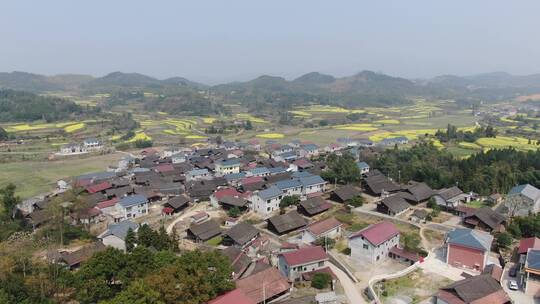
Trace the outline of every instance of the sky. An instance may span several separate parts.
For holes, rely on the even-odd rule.
[[[365,69],[408,78],[425,78],[445,74],[466,75],[503,70],[515,74],[540,73],[540,0],[505,1],[501,0],[403,1],[355,1],[279,0],[266,1],[248,0],[182,1],[94,0],[90,1],[56,0],[38,1],[20,0],[14,1],[0,0],[0,72],[23,71],[48,75],[70,73],[101,76],[114,71],[143,73],[160,79],[179,76],[210,84],[248,80],[264,74],[284,77],[290,79],[314,71],[340,76],[351,75]]]

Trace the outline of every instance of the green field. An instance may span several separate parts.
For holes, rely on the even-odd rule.
[[[38,162],[33,161],[8,163],[0,164],[0,187],[3,187],[9,183],[14,183],[17,187],[17,194],[23,198],[28,198],[41,193],[51,191],[55,186],[58,180],[93,172],[101,171],[105,171],[107,165],[115,165],[122,156],[121,154],[109,154],[109,155],[54,161],[44,161]]]

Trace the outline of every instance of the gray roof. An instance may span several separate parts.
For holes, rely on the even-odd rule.
[[[274,168],[269,168],[268,170],[270,174],[277,174],[285,172],[287,172],[287,169],[283,167],[272,167]]]
[[[381,204],[383,204],[390,210],[395,213],[399,213],[410,208],[411,207],[402,197],[394,195],[395,196],[391,196],[384,198],[381,202]]]
[[[406,188],[407,191],[412,194],[412,195],[416,201],[417,202],[423,201],[429,199],[435,192],[426,184],[422,182],[423,183],[416,183],[411,185]]]
[[[126,236],[128,231],[130,228],[134,231],[136,231],[139,226],[137,223],[132,222],[128,220],[124,220],[124,221],[114,224],[109,225],[107,230],[99,236],[99,238],[103,238],[110,235],[113,235],[123,240],[124,240]]]
[[[264,200],[269,200],[282,195],[283,194],[281,190],[275,186],[271,186],[270,188],[263,190],[259,191],[258,196],[262,198]]]
[[[100,180],[112,178],[117,176],[115,172],[94,172],[96,173],[91,173],[78,176],[75,178],[76,180],[91,179]]]
[[[237,158],[234,158],[230,159],[223,160],[219,163],[223,166],[226,167],[240,166],[241,165],[240,160],[236,159]]]
[[[219,224],[213,220],[211,220],[198,224],[192,225],[189,229],[189,230],[195,237],[204,241],[208,240],[216,236],[221,234],[221,229]]]
[[[297,179],[290,179],[288,180],[282,180],[275,183],[274,185],[278,188],[283,191],[284,190],[294,188],[302,187],[302,183]]]
[[[133,195],[122,198],[118,203],[123,207],[125,208],[136,205],[142,204],[148,202],[148,200],[146,196],[139,194],[135,194],[137,195]]]
[[[235,243],[243,246],[244,245],[256,237],[260,232],[253,226],[249,224],[241,222],[237,224],[226,232],[224,234],[231,238]]]
[[[188,174],[194,176],[200,175],[204,175],[209,173],[208,169],[195,169],[190,171],[189,171],[185,174]]]
[[[513,187],[509,192],[509,194],[520,194],[524,196],[529,198],[534,201],[538,200],[540,197],[540,190],[537,188],[529,184],[523,184],[525,185],[521,185]]]
[[[316,175],[312,175],[312,176],[298,178],[300,182],[304,187],[309,186],[317,185],[326,183],[320,176]]]
[[[493,229],[495,229],[501,224],[506,221],[506,217],[501,214],[488,207],[483,207],[478,209],[477,209],[475,213],[472,215],[467,217],[467,218],[474,217],[478,218],[481,221],[488,226]]]
[[[223,176],[226,180],[230,181],[237,180],[244,178],[246,175],[246,173],[244,172],[238,172],[240,173],[236,173],[228,174]]]
[[[370,168],[370,166],[365,162],[358,162],[357,165],[358,168],[361,169]]]
[[[472,303],[477,300],[481,299],[495,293],[499,292],[502,288],[499,282],[493,278],[488,274],[479,275],[470,277],[453,283],[445,287],[441,288],[441,290],[445,290],[454,293],[465,303]],[[497,303],[501,303],[502,302],[494,301]],[[496,299],[500,301],[497,297]]]
[[[490,250],[493,239],[493,236],[486,232],[464,228],[456,228],[448,233],[448,243],[453,244],[461,245],[467,247],[488,251]]]
[[[288,213],[280,215],[275,216],[268,219],[268,222],[274,227],[276,231],[280,234],[300,228],[306,226],[308,223],[306,219],[299,215],[296,211],[293,211]]]
[[[292,173],[292,177],[297,178],[302,178],[312,176],[313,174],[307,171],[297,171]]]
[[[456,186],[452,186],[454,187],[442,189],[438,191],[438,195],[440,195],[443,199],[448,200],[458,196],[459,195],[463,194],[463,191],[459,188]]]

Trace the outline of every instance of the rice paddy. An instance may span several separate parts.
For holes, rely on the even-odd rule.
[[[540,146],[536,145],[536,141],[532,141],[531,140],[529,144],[529,139],[521,137],[514,137],[498,136],[495,138],[481,138],[476,141],[478,145],[485,149],[499,149],[503,148],[512,147],[519,150],[537,150]]]
[[[293,110],[295,111],[290,111],[288,112],[292,114],[296,116],[294,117],[311,117],[312,115],[312,114],[305,111],[297,110]]]
[[[198,135],[189,135],[185,137],[188,139],[206,139],[209,137]]]
[[[479,145],[475,143],[465,142],[460,142],[459,141],[458,146],[462,148],[474,150],[479,150],[483,148]]]
[[[72,133],[83,129],[87,126],[86,125],[85,123],[77,123],[75,124],[69,125],[65,127],[64,126],[64,131],[68,133]]]
[[[128,140],[126,142],[130,143],[141,140],[152,140],[152,138],[143,131],[140,131],[136,132],[135,136]]]
[[[377,142],[381,141],[386,138],[393,138],[402,136],[406,137],[410,140],[418,139],[419,137],[427,134],[428,135],[433,135],[438,130],[434,129],[421,129],[417,130],[406,130],[391,132],[381,132],[373,135],[369,137],[369,139],[375,142]]]
[[[336,126],[333,128],[340,130],[360,131],[362,131],[369,132],[379,130],[371,124],[365,123],[361,123],[359,124],[349,124]]]
[[[236,113],[236,118],[244,120],[248,120],[252,122],[253,123],[258,123],[262,124],[267,123],[269,122],[261,118],[259,118],[247,113],[238,113],[237,115]]]
[[[396,119],[385,119],[381,120],[377,120],[373,122],[375,123],[382,124],[400,124],[400,121]]]
[[[202,119],[204,123],[209,124],[213,124],[216,120],[217,122],[217,118],[209,117],[205,117]]]
[[[256,137],[268,139],[279,139],[284,138],[284,134],[278,133],[265,133],[261,134],[257,134]]]

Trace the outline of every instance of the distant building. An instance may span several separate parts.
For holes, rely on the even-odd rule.
[[[251,206],[253,210],[262,216],[265,217],[269,215],[273,212],[279,209],[279,205],[283,196],[283,192],[275,186],[270,187],[270,188],[255,192],[251,197]]]
[[[370,169],[370,166],[365,162],[357,162],[357,166],[361,174],[363,175],[368,173]]]
[[[109,225],[106,231],[105,231],[96,237],[103,242],[104,245],[116,248],[122,250],[126,251],[125,239],[130,228],[133,232],[137,232],[139,225],[136,223],[126,220],[121,222]]]
[[[88,151],[94,151],[101,150],[103,147],[103,143],[99,140],[95,138],[88,138],[83,141],[84,150],[85,149]]]
[[[400,137],[388,138],[383,139],[379,144],[385,146],[391,146],[403,144],[407,144],[408,142],[408,141],[407,137],[401,136]]]
[[[477,304],[475,303],[481,304],[485,303],[494,304],[508,304],[512,303],[509,297],[503,289],[500,283],[489,274],[483,274],[481,275],[473,276],[453,283],[440,289],[436,295],[434,296],[433,303],[440,304]]]
[[[225,160],[219,161],[215,163],[215,172],[219,175],[235,174],[240,172],[241,162],[237,159],[229,159]]]
[[[86,153],[88,152],[84,146],[79,144],[74,143],[70,143],[70,144],[63,145],[60,150],[60,153],[63,154],[67,155],[72,154],[77,154]]]
[[[341,235],[342,229],[342,223],[335,218],[331,216],[330,218],[315,222],[309,225],[305,229],[302,234],[302,241],[305,243],[312,243],[319,239],[324,238],[328,238],[332,239],[337,237]]]
[[[209,169],[196,169],[189,171],[185,174],[186,178],[186,181],[201,180],[207,180],[213,178],[208,170]]]
[[[523,184],[525,185],[514,186],[509,192],[504,202],[504,206],[507,212],[511,216],[526,216],[530,214],[535,214],[539,212],[540,208],[540,190],[537,188],[529,184]]]
[[[139,194],[128,196],[121,199],[116,204],[116,209],[120,214],[123,219],[135,218],[141,216],[148,214],[149,202],[146,196]]]

